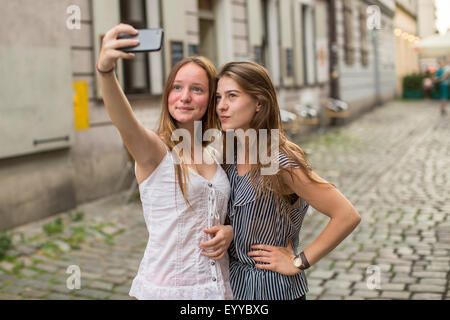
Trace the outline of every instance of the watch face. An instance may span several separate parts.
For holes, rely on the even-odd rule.
[[[295,267],[297,267],[297,268],[301,266],[302,265],[302,261],[300,257],[296,257],[293,262]]]

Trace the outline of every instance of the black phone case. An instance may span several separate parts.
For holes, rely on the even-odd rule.
[[[128,47],[120,48],[119,50],[129,53],[158,51],[161,49],[163,37],[164,33],[162,29],[140,29],[136,36],[128,34],[121,34],[116,38],[118,39],[137,38],[140,42],[138,46],[132,47]]]

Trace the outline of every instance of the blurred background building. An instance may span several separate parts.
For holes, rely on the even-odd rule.
[[[417,22],[418,26],[418,36],[421,38],[425,38],[430,36],[438,32],[436,24],[436,6],[434,1],[426,0],[418,0],[417,3],[418,6],[417,11],[417,18],[418,18]]]
[[[0,26],[5,30],[17,31],[0,35],[0,68],[3,76],[0,81],[0,133],[0,229],[12,227],[72,208],[78,204],[104,196],[127,187],[134,177],[127,166],[129,159],[118,132],[106,113],[96,79],[95,65],[104,33],[120,22],[130,23],[137,28],[164,28],[164,45],[160,53],[138,54],[133,61],[119,61],[117,68],[118,78],[139,120],[148,128],[155,129],[158,122],[164,81],[172,65],[187,55],[205,55],[219,67],[232,60],[252,60],[266,66],[278,91],[280,107],[300,116],[305,107],[316,120],[315,125],[328,126],[334,118],[326,111],[328,97],[342,99],[349,105],[345,116],[352,118],[394,97],[400,91],[400,75],[419,69],[418,57],[410,45],[412,38],[434,32],[428,19],[434,19],[432,6],[427,5],[427,0],[419,1],[419,15],[417,1],[367,0],[73,0],[1,1]]]
[[[400,95],[402,91],[402,80],[405,75],[417,72],[419,71],[419,55],[413,48],[413,43],[418,40],[418,21],[417,17],[418,11],[418,0],[396,0],[394,25],[396,38],[396,55],[397,77],[397,86],[398,94]]]
[[[436,22],[437,18],[436,13],[436,5],[434,1],[426,0],[418,0],[417,18],[418,32],[418,37],[421,39],[426,38],[438,33]],[[419,59],[420,71],[424,72],[428,70],[430,66],[436,66],[437,62],[435,58],[424,58],[419,55]]]
[[[334,1],[335,5],[336,25],[338,57],[339,64],[337,77],[338,97],[350,104],[350,114],[356,115],[394,97],[396,93],[395,88],[395,75],[396,71],[395,60],[395,44],[393,32],[393,22],[395,11],[394,1],[364,1],[345,0],[341,1]]]

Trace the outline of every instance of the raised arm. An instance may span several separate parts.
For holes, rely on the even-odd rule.
[[[121,51],[120,48],[138,45],[138,41],[133,39],[116,39],[120,33],[137,34],[137,30],[129,25],[123,24],[119,24],[108,31],[105,35],[102,42],[102,46],[97,64],[97,68],[99,76],[99,81],[102,92],[103,100],[107,111],[113,123],[118,129],[124,143],[130,153],[136,161],[141,170],[146,171],[144,175],[150,174],[163,158],[166,152],[165,146],[156,133],[145,128],[136,118],[128,100],[125,95],[118,81],[114,72],[108,72],[115,68],[116,62],[119,58],[128,59],[133,59],[134,54]]]

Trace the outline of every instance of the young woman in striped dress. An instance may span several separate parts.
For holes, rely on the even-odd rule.
[[[234,230],[234,239],[230,247],[230,281],[235,299],[271,300],[276,299],[286,300],[305,299],[305,295],[308,290],[305,274],[303,270],[316,263],[345,239],[360,222],[360,216],[353,206],[334,186],[320,177],[314,172],[301,148],[288,140],[282,131],[280,113],[275,90],[267,70],[258,64],[250,62],[232,62],[223,66],[218,76],[218,82],[216,108],[224,132],[239,129],[255,129],[258,134],[258,143],[261,136],[260,129],[265,129],[267,134],[267,150],[271,149],[272,138],[278,138],[279,143],[278,152],[272,154],[279,163],[279,172],[267,175],[261,174],[263,166],[259,156],[256,164],[250,164],[249,144],[247,139],[238,136],[234,141],[225,140],[224,150],[228,150],[231,142],[236,144],[235,160],[240,158],[246,160],[224,165],[230,181],[231,191],[228,214]],[[293,245],[298,238],[303,219],[309,205],[331,218],[329,222],[319,236],[315,239],[298,255],[294,254]]]

